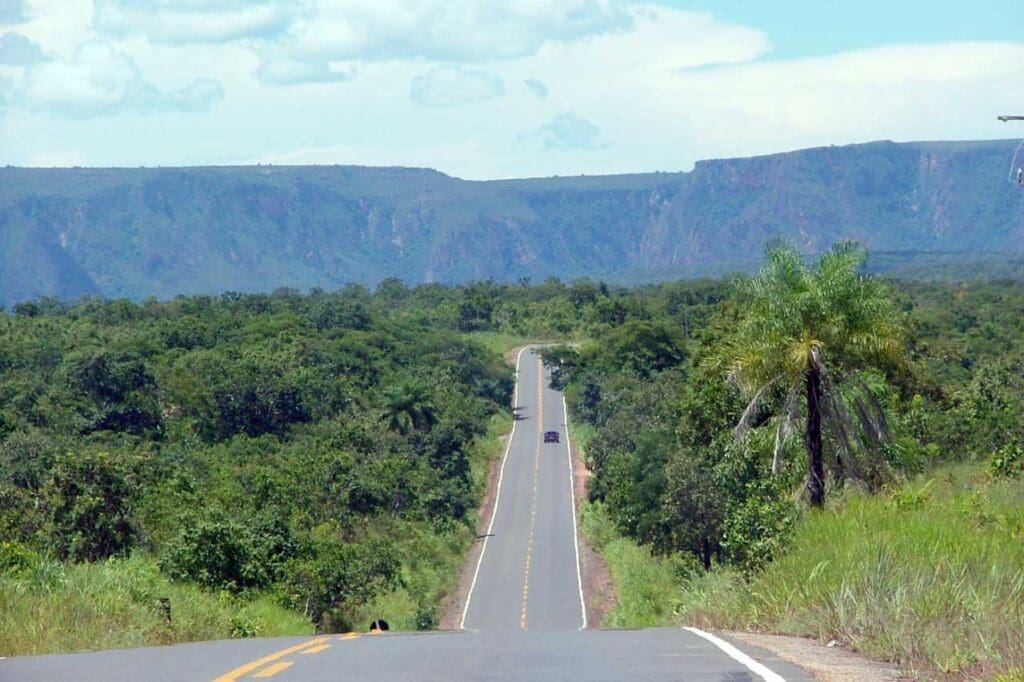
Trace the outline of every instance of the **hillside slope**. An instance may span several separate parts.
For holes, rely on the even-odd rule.
[[[891,261],[906,265],[908,252],[1021,254],[1024,250],[1024,193],[1004,178],[1016,143],[997,141],[949,143],[879,143],[814,149],[754,158],[699,162],[692,172],[483,182],[464,181],[425,169],[346,167],[224,167],[167,169],[0,169],[0,304],[46,294],[70,299],[88,294],[139,297],[231,290],[264,290],[282,286],[334,288],[348,282],[373,283],[393,275],[412,282],[595,276],[624,280],[718,272],[746,265],[758,257],[765,241],[781,235],[814,252],[841,238],[856,238],[875,251],[904,253]]]

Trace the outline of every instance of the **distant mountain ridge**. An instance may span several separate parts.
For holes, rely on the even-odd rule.
[[[877,143],[811,149],[752,158],[702,161],[690,172],[469,182],[426,169],[337,166],[290,167],[272,166],[135,169],[0,169],[0,304],[46,295],[72,299],[86,294],[135,298],[233,290],[269,290],[281,286],[334,288],[349,282],[374,283],[391,275],[413,282],[596,276],[622,281],[718,273],[756,263],[767,240],[783,236],[813,253],[843,238],[857,239],[876,252],[901,252],[887,262],[913,265],[915,253],[950,262],[1010,260],[1009,275],[1018,272],[1024,253],[1024,192],[1005,179],[1016,141]]]

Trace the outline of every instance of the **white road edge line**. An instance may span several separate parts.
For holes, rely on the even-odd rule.
[[[562,397],[566,442],[566,448],[568,459],[571,497],[570,502],[573,526],[577,577],[581,607],[582,623],[579,630],[587,629],[587,618],[582,581],[577,523],[577,513],[575,497],[574,470],[571,449],[571,441],[569,435],[569,422],[566,399],[563,393]]]
[[[513,426],[508,439],[500,468],[494,507],[484,540],[483,546],[475,569],[460,622],[459,629],[466,630],[465,624],[471,601],[480,570],[486,551],[489,538],[497,515],[504,471],[507,460],[514,438],[517,420],[515,416],[515,409],[518,405],[519,376],[521,356],[530,346],[525,346],[517,353],[515,372],[515,379],[513,397]]]
[[[762,664],[756,661],[733,645],[709,633],[693,627],[684,627],[683,629],[712,643],[733,659],[746,667],[767,682],[786,682],[782,676],[772,671]]]

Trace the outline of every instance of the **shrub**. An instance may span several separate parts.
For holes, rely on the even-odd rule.
[[[49,515],[49,529],[53,549],[62,558],[80,561],[92,561],[128,554],[137,539],[138,532],[132,517],[132,504],[138,489],[132,458],[118,453],[84,451],[68,453],[57,458],[43,495]]]
[[[1008,444],[998,449],[992,456],[990,460],[990,470],[995,477],[1008,478],[1019,478],[1024,476],[1024,451],[1019,444]]]
[[[256,540],[248,529],[235,521],[226,519],[202,519],[185,526],[165,547],[159,562],[162,569],[172,579],[194,582],[210,588],[237,591],[245,588],[266,586],[271,578],[264,560],[266,556],[259,548]]]

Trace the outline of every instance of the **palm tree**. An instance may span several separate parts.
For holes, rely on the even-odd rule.
[[[884,281],[859,274],[867,253],[853,242],[840,242],[822,256],[814,268],[809,268],[795,249],[786,243],[768,246],[766,264],[756,276],[740,281],[741,319],[726,349],[729,376],[751,400],[737,427],[738,436],[748,430],[761,402],[780,388],[788,388],[783,414],[777,418],[773,472],[777,474],[783,445],[797,420],[801,395],[806,403],[804,438],[808,465],[806,488],[811,506],[822,506],[825,494],[825,479],[822,430],[824,416],[829,420],[831,433],[836,436],[835,477],[844,478],[843,452],[849,454],[852,424],[836,382],[846,378],[852,386],[864,389],[856,399],[856,410],[862,429],[879,442],[887,431],[881,405],[864,383],[853,377],[852,372],[869,367],[881,368],[898,366],[903,362],[904,336],[901,316]]]
[[[384,397],[385,411],[384,416],[391,430],[404,435],[414,432],[426,433],[430,431],[437,421],[437,411],[428,387],[419,380],[407,380],[387,390]]]

